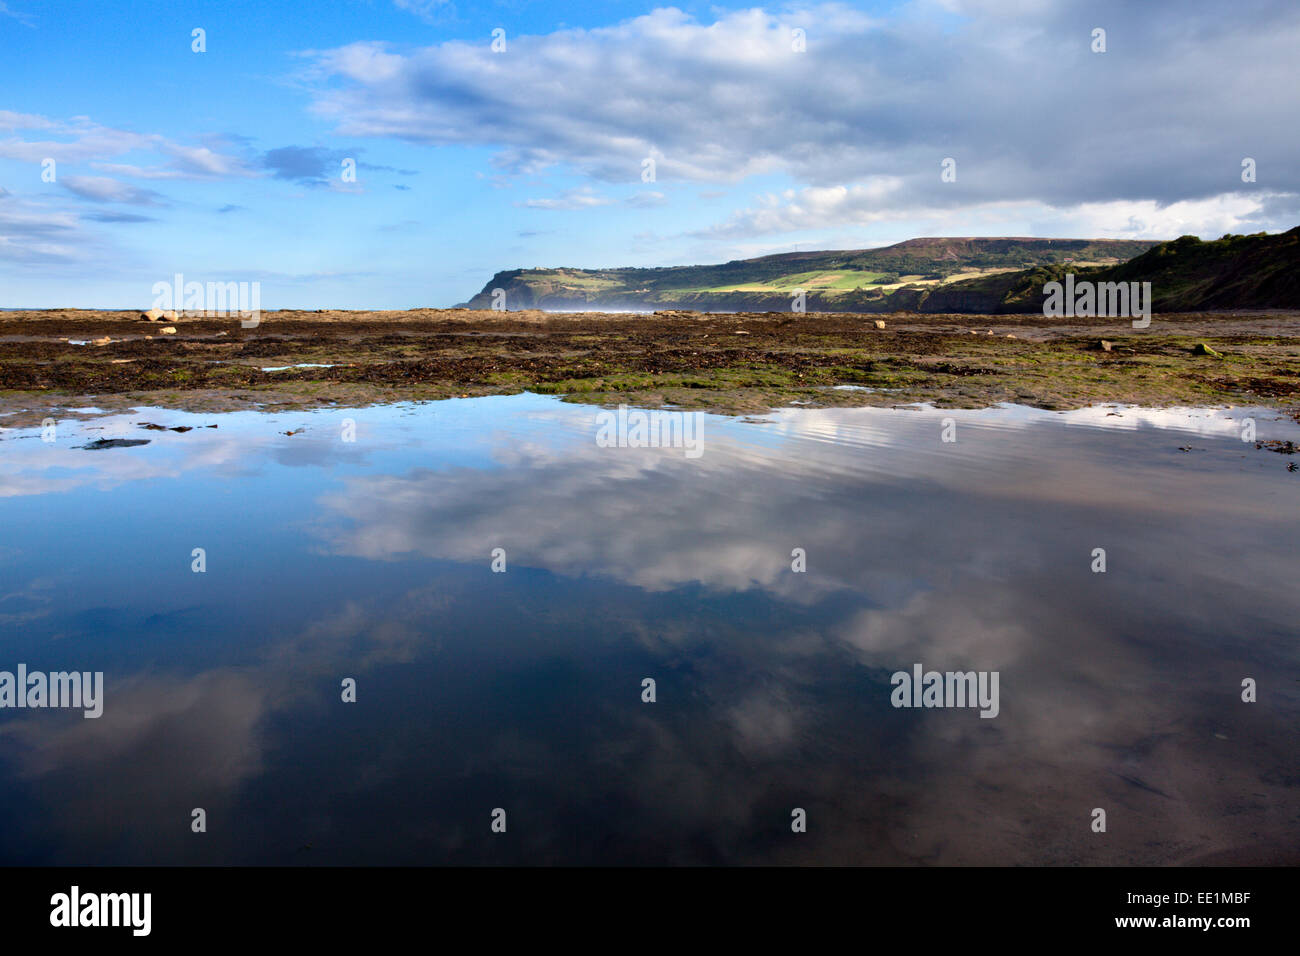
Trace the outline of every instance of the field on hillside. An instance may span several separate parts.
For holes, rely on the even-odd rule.
[[[868,291],[890,292],[904,287],[935,288],[970,279],[1021,271],[1021,266],[972,267],[943,264],[938,272],[902,274],[870,269],[839,268],[798,271],[758,278],[742,278],[722,283],[675,285],[670,277],[564,269],[527,271],[527,283],[544,297],[562,298],[568,296],[598,300],[604,296],[652,295],[661,303],[686,303],[692,297],[714,294],[749,293],[787,295],[798,289],[832,300],[849,293]],[[1094,258],[1069,263],[1081,269],[1117,264],[1119,259]]]
[[[662,305],[717,309],[764,309],[770,307],[763,297],[784,296],[799,288],[839,307],[848,307],[846,296],[879,296],[908,285],[922,291],[966,279],[1053,265],[1106,265],[1120,263],[1151,248],[1151,241],[951,238],[913,240],[874,249],[815,251],[777,254],[708,265],[582,269],[567,267],[518,268],[497,272],[464,307],[489,308],[493,290],[504,290],[511,307],[562,309],[583,307],[620,309]]]

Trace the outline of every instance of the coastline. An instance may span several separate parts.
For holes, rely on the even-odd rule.
[[[781,407],[885,406],[927,402],[939,407],[978,408],[1006,402],[1062,410],[1112,402],[1139,405],[1246,405],[1274,407],[1300,419],[1300,312],[1245,311],[1157,314],[1147,329],[1133,329],[1128,319],[1064,320],[1036,315],[949,315],[826,313],[563,313],[422,309],[403,311],[280,311],[263,313],[257,328],[244,329],[236,317],[179,318],[168,336],[137,312],[62,309],[0,312],[0,411],[8,428],[36,423],[47,413],[91,405],[107,410],[143,405],[198,411],[356,406],[533,391],[587,404],[685,408],[732,414],[754,414]]]

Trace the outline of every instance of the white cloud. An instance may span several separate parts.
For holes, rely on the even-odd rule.
[[[1165,239],[1187,234],[1214,237],[1231,232],[1246,232],[1292,224],[1300,217],[1300,198],[1290,194],[1261,193],[1253,195],[1227,193],[1217,196],[1163,204],[1154,200],[1119,200],[1056,206],[1033,202],[977,203],[962,209],[958,235],[1026,234],[1100,238]],[[734,239],[889,223],[899,225],[908,236],[952,234],[953,211],[939,207],[921,208],[894,199],[899,180],[862,185],[831,187],[811,187],[760,196],[754,204],[733,213],[728,219],[692,234],[706,239]]]
[[[11,18],[21,23],[25,26],[35,28],[34,18],[26,13],[11,9],[6,2],[0,2],[0,15]]]
[[[360,43],[312,53],[313,110],[335,121],[340,134],[492,149],[494,166],[516,176],[559,166],[601,182],[636,184],[644,156],[655,156],[659,181],[736,182],[757,174],[782,173],[807,190],[750,208],[716,229],[718,236],[756,235],[836,223],[866,224],[920,209],[934,215],[1022,202],[1046,213],[1127,201],[1140,213],[1133,231],[1156,231],[1177,218],[1177,204],[1212,202],[1235,208],[1227,193],[1300,195],[1300,143],[1288,119],[1300,111],[1300,94],[1288,67],[1300,38],[1300,8],[1271,0],[1249,0],[1230,11],[1206,0],[1135,5],[1101,0],[1082,15],[1072,4],[1047,0],[1027,4],[998,0],[919,0],[880,20],[832,3],[773,13],[760,9],[720,12],[705,21],[668,7],[606,27],[511,37],[506,53],[492,53],[487,37],[400,51],[381,43]],[[1108,24],[1111,52],[1094,55],[1089,44],[1094,21]],[[1258,185],[1241,183],[1239,161],[1256,157],[1263,172]],[[940,181],[940,160],[957,159],[957,181]],[[793,28],[806,30],[807,52],[792,50]]]
[[[40,116],[31,114],[24,114],[6,110],[0,110],[0,129],[45,129],[55,127],[54,122]]]
[[[151,179],[218,179],[253,175],[240,156],[218,152],[206,146],[192,147],[175,142],[159,134],[143,134],[96,124],[87,117],[75,117],[65,122],[35,115],[0,110],[0,130],[12,132],[19,130],[37,130],[62,139],[30,139],[15,135],[0,140],[0,158],[40,164],[49,157],[61,164],[89,163],[97,168],[118,174]],[[110,163],[106,161],[134,153],[150,153],[165,161],[165,165],[149,167],[126,163]]]
[[[664,206],[668,204],[668,199],[664,193],[656,191],[642,191],[630,197],[625,201],[629,205],[638,208],[651,208]]]
[[[66,261],[79,258],[78,251],[86,239],[77,217],[73,213],[48,211],[28,203],[20,203],[5,196],[0,204],[0,261],[11,261],[28,263],[44,263]]]
[[[64,188],[81,197],[96,202],[107,202],[126,203],[136,205],[160,205],[158,193],[105,177],[66,176],[57,180]]]
[[[813,187],[762,196],[756,206],[736,212],[725,222],[701,234],[709,237],[732,238],[803,230],[848,224],[862,225],[898,214],[890,201],[901,188],[903,181],[895,177],[880,177],[870,183],[847,186]]]
[[[446,18],[455,9],[449,0],[394,0],[394,6],[414,14],[427,23],[434,23]]]
[[[584,187],[570,190],[556,197],[537,199],[529,199],[517,204],[526,208],[550,210],[569,210],[609,205],[613,203],[612,199],[598,195],[588,187]]]

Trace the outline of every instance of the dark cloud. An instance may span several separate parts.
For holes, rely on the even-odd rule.
[[[110,223],[130,223],[153,222],[155,218],[136,214],[116,212],[97,212],[88,214],[84,218],[97,222]]]
[[[410,176],[419,175],[417,170],[402,169],[385,165],[379,165],[362,162],[358,162],[358,168],[370,171],[390,172],[405,176]]]
[[[343,160],[350,155],[346,152],[318,147],[286,146],[267,151],[261,158],[262,167],[271,171],[274,177],[308,185],[323,185],[340,174]]]
[[[1300,44],[1300,6],[1279,0],[1249,0],[1229,7],[1207,0],[1135,4],[1105,0],[1082,7],[1059,0],[1012,4],[1006,0],[917,0],[911,16],[882,19],[834,4],[778,15],[755,9],[720,13],[715,23],[667,8],[608,27],[514,38],[507,70],[489,50],[454,42],[403,52],[375,43],[358,43],[314,55],[329,83],[316,90],[316,107],[336,119],[341,134],[493,149],[495,166],[514,175],[560,165],[603,182],[639,183],[644,157],[655,157],[659,181],[736,182],[753,175],[779,173],[813,189],[870,184],[868,200],[875,211],[964,210],[983,204],[1036,203],[1058,208],[1087,203],[1150,202],[1159,207],[1223,195],[1300,194],[1300,145],[1292,120],[1300,110],[1300,87],[1294,81],[1294,51]],[[1258,160],[1258,183],[1241,183],[1242,158]],[[941,182],[940,162],[956,159],[957,181]],[[1092,52],[1092,30],[1106,29],[1106,53]],[[794,220],[799,229],[861,219],[826,219]],[[792,51],[793,28],[806,30],[807,52]],[[740,221],[727,230],[739,236],[765,226]]]

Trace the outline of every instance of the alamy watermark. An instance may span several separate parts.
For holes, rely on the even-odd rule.
[[[1148,328],[1151,320],[1151,282],[1106,282],[1098,283],[1087,280],[1076,281],[1073,273],[1067,273],[1064,283],[1054,281],[1044,284],[1043,316],[1051,318],[1072,317],[1133,317],[1132,327],[1137,329]]]
[[[596,445],[602,448],[683,448],[688,459],[699,458],[703,452],[703,413],[699,412],[629,410],[628,405],[619,405],[618,411],[602,410],[596,414]]]
[[[995,718],[1000,711],[999,696],[999,671],[938,672],[934,671],[925,672],[921,663],[915,663],[912,672],[898,671],[891,675],[891,704],[896,708],[933,708],[980,707],[980,718]]]
[[[83,709],[86,719],[100,718],[103,711],[103,672],[29,672],[25,663],[18,663],[16,672],[0,671],[0,708],[62,708]]]
[[[158,282],[152,286],[153,309],[165,312],[174,311],[185,317],[220,317],[232,314],[239,315],[242,328],[256,328],[260,323],[260,281],[201,282],[195,281],[186,282],[182,273],[176,273],[171,282]]]
[[[105,893],[84,892],[74,883],[68,893],[57,893],[51,896],[50,926],[58,928],[97,927],[117,927],[130,928],[135,937],[149,936],[151,929],[151,892]]]

